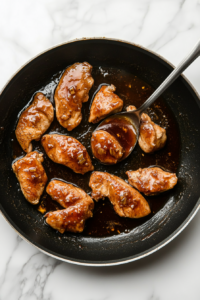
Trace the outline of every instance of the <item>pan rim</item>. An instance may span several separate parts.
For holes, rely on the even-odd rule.
[[[91,267],[108,267],[121,265],[136,261],[143,258],[148,256],[156,252],[168,244],[172,241],[185,229],[195,216],[200,209],[200,196],[197,202],[197,203],[190,214],[180,226],[169,236],[164,240],[157,245],[153,247],[149,250],[143,252],[139,255],[135,255],[137,256],[127,259],[118,261],[114,260],[115,261],[109,260],[109,262],[102,262],[98,263],[94,261],[91,261],[90,263],[82,261],[71,260],[66,258],[63,258],[57,255],[50,253],[49,250],[45,250],[38,246],[23,235],[15,228],[2,211],[0,211],[1,214],[7,222],[16,232],[22,239],[36,248],[43,253],[51,257],[61,261],[76,265]]]
[[[19,68],[17,70],[6,82],[3,86],[0,91],[0,97],[3,92],[12,79],[25,67],[31,62],[35,59],[49,51],[50,51],[61,46],[63,46],[71,43],[89,40],[105,40],[110,41],[119,42],[123,44],[128,44],[142,49],[156,56],[165,62],[173,68],[175,68],[175,66],[169,61],[161,55],[139,44],[133,43],[125,40],[119,39],[110,38],[104,37],[84,37],[82,38],[75,38],[77,39],[70,40],[67,42],[57,44],[52,47],[50,47],[45,50],[40,52],[27,61]],[[200,101],[200,95],[197,91],[196,89],[186,76],[183,74],[179,75],[189,84],[191,88],[199,99]]]
[[[200,197],[195,206],[189,215],[179,227],[169,236],[164,240],[157,245],[135,257],[127,259],[123,259],[119,261],[114,261],[110,260],[107,262],[102,262],[98,263],[94,261],[88,262],[72,260],[65,258],[63,258],[57,255],[50,253],[48,249],[43,248],[36,245],[16,229],[7,216],[0,210],[1,214],[8,223],[19,235],[19,236],[42,252],[56,259],[73,264],[77,265],[86,266],[102,267],[109,266],[114,266],[123,264],[135,261],[148,256],[153,253],[154,253],[169,243],[183,231],[191,221],[197,213],[200,208]],[[175,66],[161,55],[138,44],[133,43],[125,40],[103,37],[82,37],[84,38],[70,40],[66,42],[55,45],[41,52],[29,60],[18,69],[10,78],[4,85],[0,92],[0,97],[3,92],[14,77],[25,67],[31,62],[35,59],[44,54],[54,49],[71,43],[84,41],[91,40],[101,40],[119,42],[123,44],[128,44],[135,47],[139,48],[156,56],[169,65],[170,67],[175,68]],[[200,101],[200,95],[192,84],[185,75],[181,74],[181,77],[185,80],[197,97]]]

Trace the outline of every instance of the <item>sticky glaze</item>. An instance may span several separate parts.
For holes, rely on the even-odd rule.
[[[120,160],[124,153],[124,151],[122,147],[113,135],[112,136],[109,132],[102,130],[97,130],[93,132],[91,140],[91,147],[93,154],[95,158],[100,160],[102,163],[109,164],[115,164]]]
[[[90,113],[89,122],[96,123],[103,119],[107,116],[112,113],[113,114],[121,111],[123,107],[123,102],[114,92],[117,88],[113,85],[109,86],[105,85],[102,85],[100,89],[95,95],[94,99],[91,106]]]
[[[86,62],[82,63],[76,63],[71,66],[65,70],[55,91],[55,95],[54,95],[56,107],[56,115],[59,122],[62,126],[66,128],[70,131],[79,125],[82,119],[82,114],[81,110],[82,106],[82,103],[87,102],[89,97],[88,93],[93,84],[94,80],[91,76],[92,66]]]
[[[138,107],[151,95],[154,90],[145,82],[133,74],[128,73],[122,70],[113,68],[93,67],[92,76],[94,79],[94,84],[89,94],[90,97],[88,102],[83,104],[82,111],[83,118],[81,124],[73,131],[69,132],[61,126],[55,118],[51,126],[46,133],[55,132],[69,135],[79,140],[86,148],[91,158],[92,156],[90,142],[91,136],[98,124],[94,124],[88,123],[89,109],[93,96],[101,84],[113,84],[117,87],[116,93],[124,102],[123,111],[130,105],[134,105]],[[153,154],[145,154],[137,144],[132,153],[127,159],[115,165],[109,166],[102,165],[95,159],[91,159],[95,170],[108,172],[121,178],[127,181],[127,175],[124,173],[129,170],[135,170],[155,165],[160,165],[175,173],[179,165],[180,149],[180,141],[178,125],[171,111],[161,97],[151,107],[148,112],[154,122],[163,127],[167,130],[168,139],[164,148]],[[94,213],[94,217],[87,220],[85,228],[81,235],[88,237],[104,237],[128,232],[132,229],[142,225],[161,209],[167,202],[171,195],[173,195],[173,191],[163,193],[157,196],[145,197],[151,208],[151,214],[145,218],[137,219],[132,219],[119,217],[115,212],[112,205],[108,199],[95,203]],[[60,178],[81,188],[86,192],[90,194],[91,190],[88,185],[91,174],[91,172],[86,173],[85,175],[77,174],[68,168],[62,165],[56,164],[49,159],[40,143],[33,141],[33,149],[44,153],[44,160],[43,165],[46,171],[49,181],[54,178]],[[35,207],[37,213],[40,206],[48,212],[53,210],[62,208],[45,192],[42,197],[39,205]],[[41,87],[40,91],[42,92],[50,99],[52,93],[57,85],[63,70],[49,79],[48,85]],[[22,150],[16,139],[13,127],[13,132],[11,136],[13,151],[13,159],[25,154]]]
[[[120,178],[112,175],[106,172],[98,172],[93,172],[93,173],[90,179],[89,185],[92,190],[92,198],[97,201],[106,197],[108,197],[110,201],[113,205],[113,207],[116,212],[120,217],[135,218],[139,218],[147,216],[151,211],[148,202],[144,198],[137,190],[133,188]]]
[[[136,188],[141,192],[148,196],[153,195],[155,195],[161,192],[164,192],[168,190],[173,188],[177,183],[177,179],[176,174],[163,171],[161,168],[154,167],[150,168],[139,169],[136,171],[127,171],[127,174],[129,182],[132,186]]]
[[[54,118],[54,110],[52,105],[50,101],[41,93],[37,93],[34,97],[34,101],[20,116],[19,121],[17,125],[16,132],[16,136],[21,146],[25,152],[32,152],[32,145],[30,141],[40,139],[42,135],[43,135],[50,125]]]
[[[57,134],[51,134],[49,135],[44,135],[41,139],[42,146],[43,146],[46,153],[51,160],[56,163],[62,164],[70,168],[76,173],[83,174],[94,169],[92,165],[90,157],[86,149],[79,141],[74,138],[70,136],[61,135]]]
[[[32,204],[38,204],[39,202],[40,197],[42,194],[44,189],[47,182],[47,176],[44,169],[42,165],[43,159],[42,154],[37,154],[39,153],[35,151],[26,155],[25,157],[21,158],[13,163],[12,167],[18,179],[23,193],[26,199]]]
[[[102,130],[109,132],[112,136],[114,136],[119,143],[123,149],[123,156],[119,159],[117,160],[119,161],[126,158],[132,150],[136,142],[137,137],[135,128],[133,126],[129,119],[125,117],[121,116],[120,117],[112,118],[108,118],[107,120],[103,121],[99,128],[97,129]]]

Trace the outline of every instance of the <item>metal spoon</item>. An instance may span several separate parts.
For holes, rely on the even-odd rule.
[[[132,126],[136,134],[136,138],[134,140],[133,138],[133,143],[130,148],[128,152],[123,155],[123,156],[120,161],[121,161],[130,155],[130,154],[133,150],[137,142],[139,135],[140,120],[143,112],[162,94],[179,76],[200,54],[200,41],[199,41],[192,50],[181,62],[171,73],[164,81],[147,100],[138,109],[134,111],[124,112],[118,113],[107,118],[99,124],[95,131],[100,129],[104,129],[105,125],[107,126],[112,123],[113,119],[115,123],[115,129],[117,120],[118,118],[118,120],[123,118],[128,124]]]

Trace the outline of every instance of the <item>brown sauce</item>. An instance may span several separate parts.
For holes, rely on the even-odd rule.
[[[133,148],[136,142],[137,137],[136,132],[136,131],[131,123],[128,118],[126,118],[122,116],[114,118],[109,118],[103,122],[101,124],[98,129],[106,131],[116,138],[116,139],[122,147],[124,152],[123,157],[119,160],[122,160],[126,158],[129,154]]]
[[[94,165],[95,171],[105,171],[121,178],[127,181],[127,175],[124,173],[128,170],[134,170],[155,165],[159,165],[175,173],[179,165],[180,147],[179,129],[173,114],[161,97],[147,111],[153,121],[167,130],[167,142],[164,148],[152,154],[147,154],[143,152],[137,143],[129,157],[115,165],[103,165],[97,160],[93,158],[90,146],[90,141],[92,133],[99,124],[92,124],[88,122],[90,104],[91,106],[92,97],[102,83],[109,84],[114,84],[116,87],[116,93],[124,102],[123,112],[127,106],[134,105],[138,108],[154,91],[146,82],[134,75],[118,69],[110,68],[94,67],[92,74],[94,80],[94,84],[90,92],[89,102],[83,104],[82,112],[83,116],[81,124],[70,133],[57,122],[56,117],[46,133],[55,132],[65,134],[73,137],[77,139],[86,147]],[[156,196],[150,197],[144,196],[151,208],[152,213],[147,217],[139,219],[132,219],[119,217],[115,212],[112,205],[108,199],[100,200],[95,205],[93,218],[88,219],[84,230],[81,236],[94,237],[104,237],[114,235],[125,232],[126,233],[149,220],[155,214],[166,204],[174,190]],[[91,171],[83,175],[74,173],[72,170],[62,165],[57,164],[50,160],[46,154],[40,142],[33,141],[33,151],[35,150],[44,153],[44,160],[43,165],[46,171],[48,178],[48,182],[54,178],[61,179],[65,181],[76,185],[91,195],[91,190],[88,184],[90,179]],[[40,214],[37,208],[41,208],[46,212],[58,209],[62,209],[57,202],[53,201],[49,195],[45,191],[41,198],[39,205],[35,206],[36,214]],[[48,85],[41,87],[39,91],[44,93],[50,99],[52,99],[52,93],[57,85],[61,76],[62,72],[55,74],[49,81]],[[11,143],[13,150],[13,160],[25,154],[18,143],[15,136],[14,127],[11,136]],[[19,188],[19,196],[23,197],[21,192]],[[67,231],[64,235],[68,235]]]

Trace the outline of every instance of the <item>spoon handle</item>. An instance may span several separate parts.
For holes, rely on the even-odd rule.
[[[192,50],[181,62],[170,74],[163,82],[155,91],[146,101],[138,110],[138,113],[141,115],[157,98],[174,82],[177,78],[200,54],[200,39],[198,42]]]

